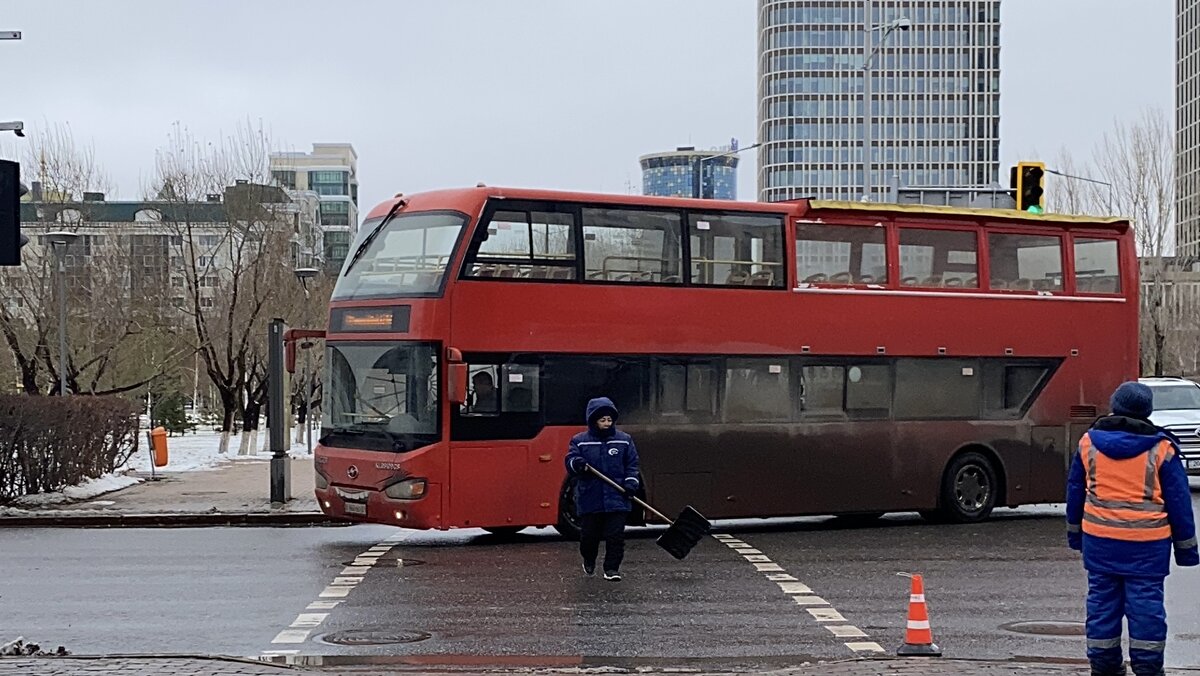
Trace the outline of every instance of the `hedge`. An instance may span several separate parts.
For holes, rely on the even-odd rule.
[[[0,395],[0,504],[23,495],[56,491],[111,472],[123,465],[138,448],[138,409],[133,403],[117,397]]]

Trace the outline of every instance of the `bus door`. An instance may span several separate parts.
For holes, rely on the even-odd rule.
[[[527,525],[534,482],[530,482],[530,465],[534,463],[532,441],[541,428],[539,368],[537,364],[486,363],[472,362],[468,359],[468,401],[453,413],[451,424],[450,483],[450,511],[452,520],[460,526],[502,527],[508,525]]]

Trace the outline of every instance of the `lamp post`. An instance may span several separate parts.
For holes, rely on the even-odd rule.
[[[310,351],[311,343],[300,345],[305,354],[305,372],[303,402],[304,408],[304,434],[306,442],[307,454],[312,455],[312,430],[311,417],[312,409],[311,404],[312,380],[311,355]],[[309,319],[309,312],[308,301],[310,297],[308,286],[308,280],[315,278],[320,272],[315,268],[296,268],[293,272],[303,289],[306,301],[303,314],[303,320],[307,323]]]
[[[50,243],[54,252],[57,264],[59,319],[58,325],[59,341],[59,356],[60,396],[65,396],[67,392],[67,352],[66,329],[66,307],[65,256],[67,247],[80,237],[77,233],[65,231],[57,231],[46,234],[46,241]]]
[[[870,201],[874,192],[872,159],[873,143],[873,85],[871,73],[872,63],[876,55],[884,45],[891,34],[897,30],[910,30],[913,24],[911,20],[905,17],[899,17],[885,24],[872,25],[871,0],[866,0],[864,17],[863,74],[863,166],[864,173],[863,182],[863,201]],[[877,44],[872,45],[875,31],[883,31]]]
[[[693,198],[703,198],[703,163],[713,159],[735,155],[744,151],[760,147],[763,142],[759,142],[748,146],[726,152],[708,156],[697,158],[694,167]]]

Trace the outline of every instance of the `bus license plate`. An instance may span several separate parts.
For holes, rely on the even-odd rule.
[[[344,503],[346,513],[349,514],[366,515],[366,505],[364,504],[346,502],[348,503]]]
[[[1187,470],[1200,470],[1200,458],[1193,459],[1187,459]]]

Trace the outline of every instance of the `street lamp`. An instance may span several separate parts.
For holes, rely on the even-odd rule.
[[[312,455],[312,427],[311,418],[312,410],[311,403],[312,381],[313,375],[311,365],[311,342],[301,345],[305,355],[305,373],[303,398],[306,448],[309,455]],[[315,268],[297,268],[293,271],[295,276],[300,283],[304,291],[305,301],[303,316],[305,322],[309,321],[309,312],[308,301],[310,297],[308,282],[319,274],[319,270]]]
[[[67,353],[66,330],[66,307],[65,256],[68,246],[80,237],[77,233],[66,231],[57,231],[46,234],[46,241],[50,243],[57,261],[57,266],[59,305],[59,346],[60,396],[65,396],[67,392]]]
[[[900,17],[881,25],[872,25],[871,0],[866,0],[865,4],[864,24],[863,97],[864,106],[863,115],[863,167],[864,171],[863,190],[863,200],[868,201],[872,198],[874,185],[871,177],[873,172],[872,163],[873,129],[873,87],[871,71],[873,59],[885,44],[889,36],[896,30],[910,30],[914,22],[906,17]],[[872,46],[874,31],[883,31],[877,44]]]
[[[693,198],[701,198],[703,195],[703,163],[709,160],[735,155],[744,151],[760,147],[763,142],[759,142],[752,145],[718,154],[698,158],[694,165]]]

